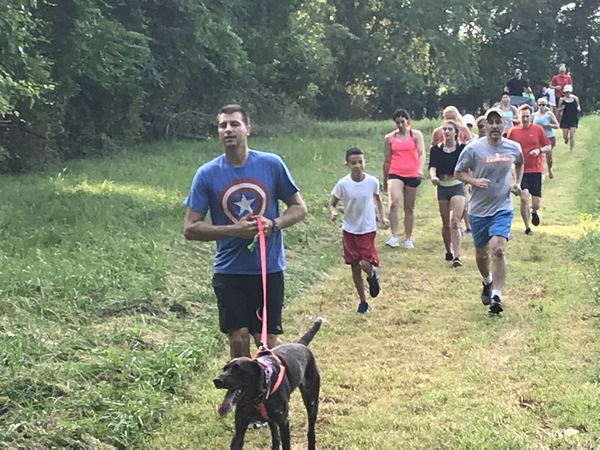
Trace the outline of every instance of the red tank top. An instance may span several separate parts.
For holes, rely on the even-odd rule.
[[[420,163],[417,151],[417,147],[411,130],[407,138],[401,141],[396,139],[397,131],[395,133],[390,142],[391,150],[391,158],[388,173],[407,178],[414,178],[418,177],[418,172],[420,168]]]

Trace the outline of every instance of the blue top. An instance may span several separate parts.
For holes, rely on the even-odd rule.
[[[279,216],[278,200],[287,202],[298,190],[286,166],[280,157],[271,153],[249,150],[247,161],[241,167],[235,167],[228,162],[224,154],[202,165],[196,172],[188,195],[184,202],[187,207],[203,215],[210,213],[212,225],[232,225],[248,214],[261,215],[272,220]],[[214,263],[214,272],[224,274],[260,274],[260,264],[257,245],[252,252],[247,248],[252,239],[232,238],[217,239]],[[267,272],[272,273],[284,270],[285,262],[282,235],[281,231],[266,237]]]
[[[510,106],[508,111],[502,110],[504,118],[505,130],[506,133],[514,124],[512,120],[515,116],[512,107],[511,108]]]
[[[546,134],[549,138],[554,137],[554,133],[553,129],[550,125],[551,123],[550,119],[550,115],[548,111],[541,116],[536,112],[533,117],[533,123],[542,126]]]

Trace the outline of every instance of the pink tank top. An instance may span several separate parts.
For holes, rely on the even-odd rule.
[[[397,140],[396,137],[397,131],[391,139],[391,159],[388,174],[392,174],[403,177],[410,178],[417,178],[420,166],[420,162],[418,156],[416,143],[413,137],[412,131],[410,131],[406,139],[402,141]]]

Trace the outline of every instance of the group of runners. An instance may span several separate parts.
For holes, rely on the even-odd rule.
[[[344,260],[352,269],[354,284],[360,299],[358,313],[365,313],[369,308],[361,275],[365,273],[371,297],[376,297],[381,289],[376,269],[379,260],[375,246],[376,222],[375,205],[383,228],[392,228],[386,243],[387,247],[413,249],[414,210],[417,190],[423,178],[427,159],[430,182],[436,187],[439,212],[442,220],[442,239],[445,250],[444,258],[457,268],[462,266],[461,251],[463,234],[472,234],[475,247],[477,267],[482,277],[481,301],[493,315],[503,311],[502,294],[506,273],[505,245],[509,238],[513,215],[512,194],[520,197],[520,209],[525,234],[532,235],[532,226],[539,226],[545,156],[549,179],[554,178],[552,151],[556,144],[554,129],[562,128],[565,142],[573,152],[575,131],[578,125],[579,99],[573,95],[572,80],[562,65],[542,95],[535,101],[530,101],[531,89],[519,70],[515,71],[515,78],[507,82],[499,105],[489,109],[477,119],[468,113],[463,117],[455,106],[444,108],[442,125],[433,131],[428,159],[426,154],[423,133],[412,128],[409,114],[400,108],[392,116],[397,128],[386,135],[384,141],[383,183],[388,193],[388,216],[384,214],[377,178],[364,172],[364,156],[359,148],[353,147],[346,154],[346,164],[351,172],[339,181],[333,189],[329,208],[331,220],[337,220],[337,202],[344,201],[344,216],[342,221]],[[404,239],[399,238],[399,212],[401,205],[404,212]],[[551,104],[550,94],[559,95],[556,107]]]
[[[338,218],[337,206],[341,200],[345,204],[342,221],[344,261],[351,266],[353,281],[359,297],[358,313],[368,312],[363,272],[366,276],[369,295],[374,298],[381,292],[377,270],[379,260],[375,246],[378,214],[381,227],[392,229],[386,245],[392,248],[414,249],[413,236],[415,199],[427,166],[431,183],[436,186],[446,260],[457,268],[462,266],[461,251],[463,235],[461,221],[465,222],[465,233],[471,233],[475,246],[477,267],[482,277],[481,300],[493,315],[503,311],[502,293],[506,272],[505,245],[510,236],[513,208],[510,193],[520,196],[522,217],[526,234],[531,234],[531,226],[540,225],[539,213],[543,175],[543,154],[546,158],[549,178],[554,178],[552,151],[555,144],[554,130],[560,127],[572,152],[580,101],[573,93],[572,81],[562,66],[535,104],[529,101],[530,88],[519,71],[506,85],[507,95],[503,95],[499,106],[490,108],[477,119],[469,114],[462,116],[453,105],[444,109],[442,125],[433,132],[427,158],[424,134],[412,128],[409,112],[399,109],[393,115],[395,129],[384,137],[383,183],[388,193],[388,211],[384,210],[378,178],[365,173],[364,153],[356,146],[346,151],[346,161],[350,173],[338,181],[332,191],[328,210],[333,221]],[[268,342],[270,349],[279,343],[278,335],[284,332],[281,317],[284,295],[284,251],[282,229],[292,226],[306,216],[307,208],[284,161],[275,154],[249,149],[247,140],[251,132],[250,118],[240,105],[225,105],[217,115],[218,132],[225,153],[198,168],[184,203],[187,207],[183,233],[188,240],[216,241],[212,286],[217,298],[220,330],[228,335],[231,357],[250,356],[250,341],[260,344],[263,279],[255,240],[260,229],[266,235]],[[399,232],[401,207],[404,214],[402,240]],[[520,106],[514,108],[515,97],[527,98]],[[282,212],[279,208],[280,200],[286,205]]]

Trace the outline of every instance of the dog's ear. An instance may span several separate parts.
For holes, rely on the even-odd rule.
[[[264,393],[268,389],[266,377],[263,369],[257,361],[253,361],[253,367],[254,374],[256,381],[256,388],[260,393]]]
[[[264,392],[265,386],[266,385],[265,376],[262,368],[256,360],[247,360],[238,367],[238,374],[243,378],[246,389],[246,394],[252,397]]]
[[[246,376],[250,379],[255,380],[259,380],[260,376],[264,376],[261,368],[257,361],[253,360],[248,360],[241,364],[240,368]]]

